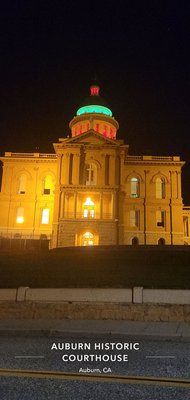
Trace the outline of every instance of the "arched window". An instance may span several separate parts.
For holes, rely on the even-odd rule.
[[[131,197],[136,198],[140,197],[139,196],[139,179],[134,177],[131,180]]]
[[[82,237],[82,245],[85,246],[90,246],[94,245],[94,235],[90,232],[85,232]]]
[[[157,199],[161,199],[165,198],[165,180],[163,178],[159,177],[156,180],[156,197]]]
[[[160,238],[158,241],[158,245],[165,245],[165,239],[164,238]]]
[[[85,170],[85,184],[88,185],[96,185],[97,181],[97,168],[95,164],[91,163],[87,164],[86,163]]]
[[[137,237],[133,237],[131,242],[133,246],[134,245],[138,245],[139,243],[139,239]]]
[[[87,198],[86,201],[83,206],[83,217],[86,218],[94,218],[95,216],[95,205],[93,201],[89,198]]]
[[[27,178],[26,174],[21,174],[18,180],[18,194],[25,194],[26,190],[26,184]]]
[[[44,178],[43,183],[43,194],[47,195],[51,194],[52,188],[52,179],[51,175],[48,175]]]

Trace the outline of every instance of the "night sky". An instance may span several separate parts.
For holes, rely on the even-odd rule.
[[[89,88],[95,73],[101,89],[101,94],[107,101],[120,125],[118,136],[130,145],[130,154],[180,155],[187,163],[183,170],[183,195],[185,204],[190,204],[190,88],[190,1],[146,0],[137,1],[133,0],[90,2],[86,6],[84,2],[74,1],[20,1],[13,0],[1,3],[0,18],[0,75],[1,97],[0,113],[1,155],[6,151],[39,152],[53,152],[52,143],[69,134],[68,124],[83,100],[89,93]]]

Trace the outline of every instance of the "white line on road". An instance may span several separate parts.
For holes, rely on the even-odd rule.
[[[146,356],[146,358],[177,358],[174,356]]]
[[[26,356],[19,355],[14,357],[17,358],[40,358],[41,359],[46,357],[44,356],[33,356],[27,355],[29,356],[24,355]]]

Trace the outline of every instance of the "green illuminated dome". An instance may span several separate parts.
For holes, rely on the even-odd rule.
[[[77,111],[77,116],[88,113],[98,113],[103,114],[108,116],[112,116],[112,112],[108,107],[107,103],[106,102],[99,94],[99,86],[97,85],[92,85],[90,88],[91,93],[89,97],[85,99],[85,100],[81,106]]]

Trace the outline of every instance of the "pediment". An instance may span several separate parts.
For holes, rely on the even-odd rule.
[[[86,132],[71,138],[67,140],[67,144],[75,144],[79,143],[99,145],[105,145],[103,144],[110,145],[114,146],[113,145],[117,146],[117,143],[113,140],[105,137],[97,132],[94,131],[94,130],[90,130]]]

